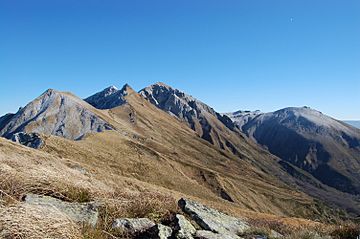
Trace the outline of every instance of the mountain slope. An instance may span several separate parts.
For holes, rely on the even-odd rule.
[[[342,191],[353,194],[360,194],[360,130],[336,120],[308,107],[294,108],[286,108],[275,112],[262,114],[254,114],[244,122],[243,116],[234,114],[230,116],[248,136],[260,144],[266,146],[270,152],[276,155],[286,161],[310,173],[323,183]]]
[[[222,202],[232,202],[234,206],[245,208],[261,212],[271,212],[282,215],[294,214],[295,210],[294,205],[302,210],[301,215],[313,215],[316,210],[316,202],[310,197],[288,186],[294,184],[290,176],[286,174],[276,162],[276,158],[256,145],[243,139],[238,139],[242,143],[241,160],[230,152],[224,151],[202,139],[184,123],[150,103],[139,94],[127,87],[128,94],[124,97],[126,103],[114,108],[101,111],[113,120],[112,124],[117,129],[122,126],[122,135],[114,131],[91,135],[83,140],[70,143],[78,145],[73,147],[64,147],[69,142],[53,138],[48,141],[44,150],[68,157],[75,157],[82,162],[106,167],[107,174],[119,174],[200,198]],[[281,181],[276,175],[287,178],[287,184]]]
[[[143,89],[139,92],[141,96],[160,109],[174,116],[184,122],[202,138],[221,149],[223,149],[242,157],[242,153],[249,144],[239,130],[235,126],[229,117],[220,114],[207,105],[193,97],[177,89],[175,89],[163,83],[157,83]]]
[[[236,114],[229,114],[222,117],[210,107],[185,93],[166,85],[162,83],[158,83],[145,88],[139,92],[143,97],[157,107],[184,122],[191,128],[196,131],[199,136],[218,147],[232,153],[241,159],[246,159],[259,169],[263,170],[269,174],[275,175],[284,182],[293,182],[304,192],[320,200],[339,207],[344,208],[356,214],[360,212],[357,208],[358,203],[356,197],[349,194],[343,193],[341,188],[337,190],[327,186],[327,182],[304,171],[300,164],[288,165],[288,161],[286,157],[279,157],[283,160],[264,160],[253,153],[265,151],[259,147],[256,140],[252,143],[240,133],[241,126],[250,122],[255,118],[264,115],[258,111],[253,112],[247,111],[236,112]],[[279,166],[286,170],[290,175],[285,176],[279,172]],[[292,152],[297,150],[283,145],[280,149]],[[236,125],[229,123],[230,115],[233,119],[237,118]],[[343,165],[343,168],[355,174],[348,165]],[[293,147],[297,147],[299,142],[295,142]],[[270,152],[278,156],[280,155],[270,150]],[[333,184],[328,185],[333,186]]]
[[[1,121],[0,135],[9,138],[14,134],[20,132],[33,132],[43,134],[61,136],[70,139],[79,139],[89,133],[94,132],[99,132],[112,129],[112,126],[95,113],[96,109],[89,105],[85,102],[70,93],[60,92],[50,89],[21,109],[15,115],[4,116],[4,125]]]

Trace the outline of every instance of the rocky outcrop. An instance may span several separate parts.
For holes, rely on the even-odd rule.
[[[161,239],[167,239],[171,237],[172,235],[173,229],[172,231],[171,227],[165,226],[161,224],[159,224],[156,226],[158,233],[158,238]]]
[[[157,225],[153,227],[144,233],[139,236],[140,238],[144,238],[161,239],[167,239],[172,238],[173,230],[171,227],[160,224],[157,224]]]
[[[196,231],[195,227],[182,215],[178,214],[176,216],[176,224],[175,228],[176,234],[176,238],[181,239],[192,239],[196,232]]]
[[[135,238],[144,238],[165,239],[169,238],[186,239],[192,239],[196,238],[201,239],[241,239],[239,235],[249,228],[248,224],[243,220],[229,216],[214,209],[205,206],[199,203],[185,199],[179,200],[179,205],[183,212],[193,220],[189,221],[184,215],[179,214],[173,215],[173,217],[166,221],[165,225],[161,224],[156,224],[148,218],[120,218],[113,221],[112,228],[127,236],[131,236]],[[196,228],[202,228],[201,230],[197,230]]]
[[[46,207],[53,209],[54,208],[64,214],[72,220],[77,223],[87,224],[93,226],[97,225],[99,214],[98,209],[98,205],[95,203],[77,203],[65,202],[61,200],[52,197],[33,194],[27,194],[24,198],[24,202],[31,205],[36,205]]]
[[[15,134],[20,132],[31,133],[36,133],[59,136],[69,139],[76,140],[80,139],[89,133],[100,132],[113,129],[113,127],[99,116],[93,107],[70,93],[60,92],[50,89],[21,109],[14,115],[7,122],[0,130],[0,136],[10,138]]]
[[[175,89],[163,83],[157,83],[152,85],[141,90],[139,93],[142,96],[157,107],[187,122],[191,128],[197,131],[201,131],[197,127],[197,121],[205,120],[205,114],[210,114],[217,117],[216,112],[210,107],[202,102],[191,96],[186,94],[178,89]],[[206,126],[206,122],[202,122],[202,130],[205,130]]]
[[[120,219],[115,219],[113,223],[112,224],[112,228],[118,230],[127,235],[135,235],[146,232],[147,231],[154,227],[155,227],[155,223],[149,219],[147,218],[118,218]]]
[[[41,138],[39,134],[35,133],[28,133],[20,132],[13,135],[12,134],[11,140],[15,142],[31,148],[37,149],[41,148],[44,144],[44,140]]]
[[[249,228],[249,225],[243,220],[230,216],[201,204],[190,200],[184,199],[179,200],[179,207],[195,221],[199,226],[205,230],[210,231],[221,234],[225,234],[236,235],[243,233],[247,229]]]

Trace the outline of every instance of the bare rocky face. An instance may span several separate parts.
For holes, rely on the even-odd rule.
[[[0,135],[4,137],[11,138],[13,134],[20,132],[46,134],[60,136],[69,139],[75,140],[80,139],[85,135],[92,132],[99,132],[112,129],[111,125],[103,120],[90,109],[93,108],[80,99],[68,93],[59,92],[54,90],[48,90],[39,97],[21,109],[7,121],[0,131]]]

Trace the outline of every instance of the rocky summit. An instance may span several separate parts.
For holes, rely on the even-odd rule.
[[[7,116],[4,121],[0,130],[0,135],[7,138],[11,138],[15,134],[20,132],[31,133],[35,133],[60,136],[65,138],[74,140],[79,139],[89,133],[96,132],[101,132],[105,130],[111,130],[113,127],[94,112],[94,108],[82,100],[70,93],[61,92],[51,89],[49,89],[40,96],[19,110],[16,114]]]
[[[119,90],[114,86],[109,87],[100,92],[96,93],[93,95],[85,99],[84,100],[96,108],[101,109],[107,109],[116,108],[114,107],[120,106],[126,102],[125,97],[129,92],[133,91],[129,85],[125,84],[121,89],[122,90]]]
[[[222,149],[230,151],[236,154],[239,153],[241,146],[237,139],[238,139],[240,132],[235,126],[235,125],[228,116],[220,114],[212,108],[204,103],[180,90],[171,87],[163,83],[156,83],[141,90],[139,94],[151,103],[160,109],[174,116],[184,122],[204,139]],[[228,135],[236,134],[234,137]]]

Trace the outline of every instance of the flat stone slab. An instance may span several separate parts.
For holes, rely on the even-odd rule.
[[[161,239],[167,239],[172,238],[173,231],[171,227],[160,224],[157,224],[157,225],[151,228],[139,237],[140,238],[144,238]]]
[[[210,231],[221,234],[230,234],[237,235],[242,233],[250,227],[245,221],[225,214],[214,209],[208,207],[197,202],[185,199],[180,199],[178,203],[183,212],[189,215],[199,226],[205,230]]]
[[[123,232],[130,234],[136,234],[144,232],[152,228],[157,225],[154,222],[147,218],[118,218],[120,219],[115,219],[113,223],[112,224],[112,228],[115,229],[121,230]]]
[[[172,235],[173,229],[172,231],[171,227],[165,226],[161,224],[159,224],[157,225],[158,231],[158,235],[159,239],[167,239],[171,237]]]
[[[175,231],[177,231],[176,236],[176,238],[181,239],[192,239],[194,234],[196,233],[196,229],[195,228],[183,215],[177,214],[176,217],[176,224]]]
[[[45,196],[33,194],[27,194],[24,199],[25,203],[34,205],[38,205],[57,209],[59,212],[63,213],[76,223],[85,223],[90,225],[95,226],[98,220],[99,214],[98,210],[98,206],[95,202],[85,203],[78,203],[66,202],[49,196]]]

